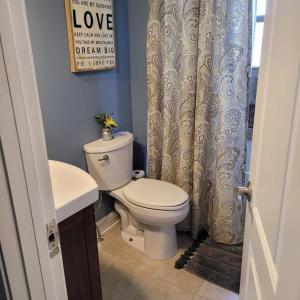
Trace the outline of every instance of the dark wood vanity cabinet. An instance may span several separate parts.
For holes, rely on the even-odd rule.
[[[96,233],[96,229],[93,204],[91,205],[59,223],[61,246],[68,297],[69,300],[98,300],[102,299],[98,253]]]

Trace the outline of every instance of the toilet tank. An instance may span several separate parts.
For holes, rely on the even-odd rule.
[[[129,132],[119,132],[115,134],[113,139],[109,141],[104,141],[103,139],[99,139],[84,146],[89,173],[95,180],[98,184],[99,190],[110,191],[118,188],[124,185],[130,181],[132,177],[132,167],[133,145],[133,135]]]

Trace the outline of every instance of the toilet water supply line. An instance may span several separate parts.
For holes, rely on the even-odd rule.
[[[103,201],[103,192],[101,191],[99,191],[99,198],[98,202],[99,201],[98,205],[95,210],[95,216],[97,215],[98,211],[99,211]],[[96,223],[97,242],[99,243],[104,240],[104,238],[101,234],[99,227],[98,227]]]

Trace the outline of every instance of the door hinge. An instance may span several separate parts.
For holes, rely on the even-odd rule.
[[[50,256],[52,258],[58,254],[60,250],[60,244],[59,231],[58,226],[55,219],[51,219],[47,225],[46,223],[46,233],[47,237],[48,245]]]

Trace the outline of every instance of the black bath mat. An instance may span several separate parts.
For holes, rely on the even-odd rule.
[[[183,268],[192,273],[213,283],[237,293],[239,292],[242,255],[242,244],[233,246],[216,243],[211,240],[204,232],[200,237],[192,246],[188,248],[182,256],[176,261],[175,266],[177,268]]]

